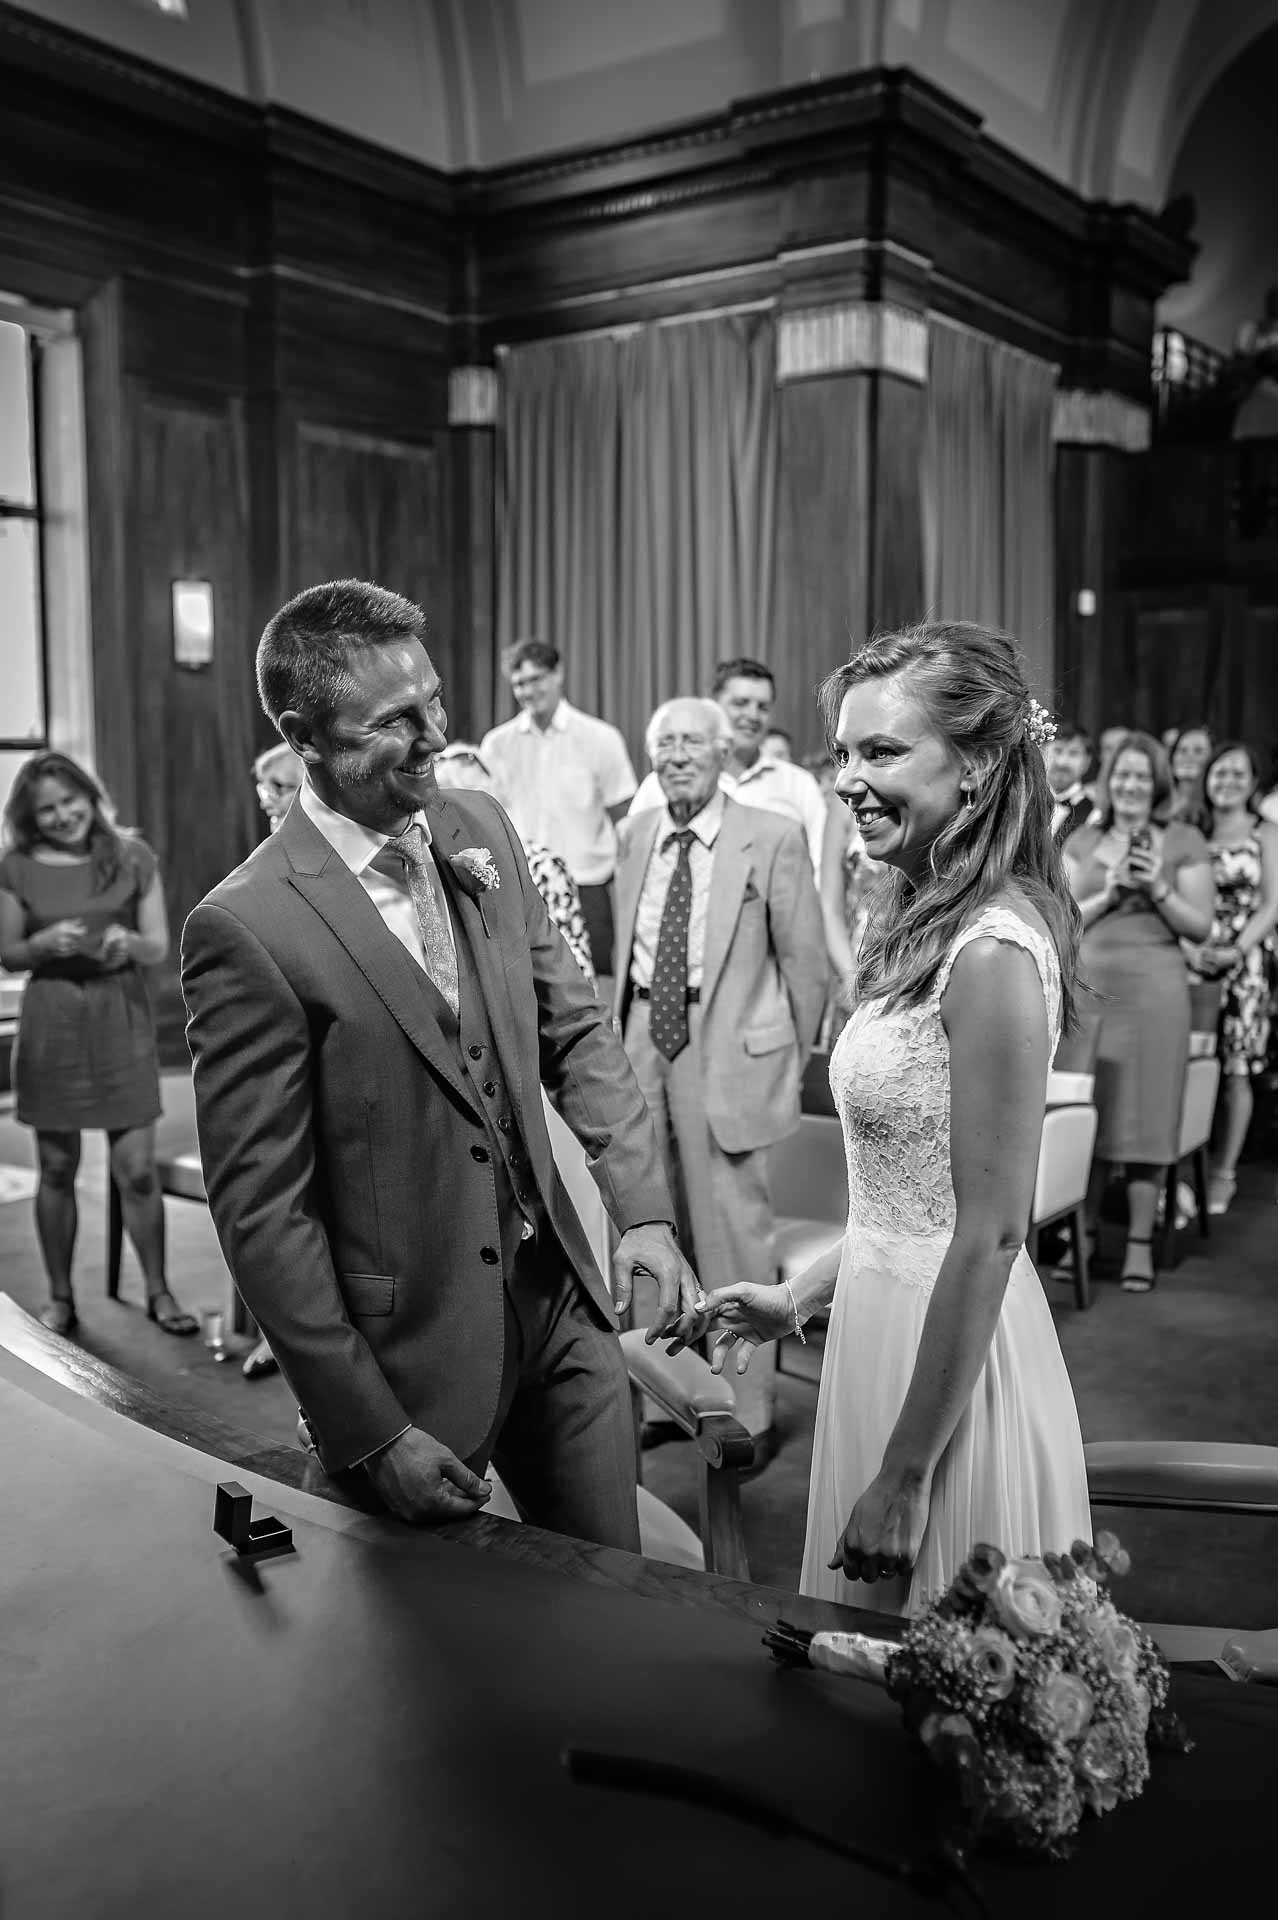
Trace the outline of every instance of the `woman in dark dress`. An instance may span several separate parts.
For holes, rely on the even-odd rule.
[[[1153,1285],[1152,1235],[1162,1170],[1177,1160],[1180,1116],[1190,1034],[1190,986],[1180,941],[1202,942],[1212,928],[1215,894],[1208,849],[1197,828],[1181,820],[1163,824],[1173,795],[1170,773],[1163,746],[1146,733],[1130,732],[1119,741],[1098,794],[1100,823],[1076,828],[1062,847],[1065,868],[1083,920],[1080,971],[1103,1008],[1094,1092],[1100,1120],[1086,1215],[1092,1232],[1109,1169],[1119,1163],[1125,1170],[1129,1220],[1121,1283],[1128,1291],[1145,1292]]]
[[[4,812],[6,850],[0,860],[0,965],[10,972],[29,972],[13,1059],[17,1119],[36,1132],[40,1180],[35,1203],[36,1225],[52,1296],[40,1319],[52,1330],[66,1335],[77,1326],[71,1272],[77,1225],[75,1184],[83,1128],[105,1129],[123,1217],[145,1275],[149,1318],[170,1334],[193,1335],[199,1323],[181,1309],[166,1283],[162,1199],[155,1167],[154,1124],[161,1110],[154,1024],[141,967],[163,960],[168,948],[167,916],[155,856],[142,840],[114,828],[99,784],[70,757],[52,751],[37,753],[20,768]]]

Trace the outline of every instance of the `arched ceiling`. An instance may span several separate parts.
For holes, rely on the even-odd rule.
[[[1165,199],[1174,159],[1199,104],[1238,52],[1278,19],[1277,0],[964,0],[186,0],[185,18],[165,12],[157,0],[23,0],[20,9],[249,100],[277,103],[444,170],[498,166],[557,151],[615,140],[716,112],[733,100],[877,64],[908,66],[982,114],[989,135],[1085,196],[1159,206]]]

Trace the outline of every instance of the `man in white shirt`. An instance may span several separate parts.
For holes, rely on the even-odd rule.
[[[706,1288],[749,1275],[763,1286],[775,1280],[766,1150],[799,1125],[801,1070],[817,1031],[825,999],[826,971],[820,908],[803,839],[797,826],[763,809],[740,807],[718,781],[732,740],[722,707],[708,699],[682,698],[659,706],[648,728],[648,750],[659,780],[660,805],[624,823],[617,880],[617,975],[615,1009],[641,1089],[652,1113],[675,1202],[680,1239]],[[733,1383],[738,1416],[755,1438],[755,1467],[765,1465],[774,1448],[775,1347]]]
[[[502,666],[521,711],[516,718],[489,731],[481,741],[480,754],[500,781],[501,797],[523,841],[548,847],[565,861],[579,892],[597,976],[612,973],[613,919],[611,883],[616,863],[616,826],[637,786],[624,740],[618,729],[571,706],[562,696],[563,677],[556,648],[527,638],[506,649]]]
[[[770,668],[754,659],[734,658],[718,663],[711,693],[728,718],[732,744],[719,781],[724,790],[741,804],[780,814],[802,827],[816,881],[820,879],[822,843],[827,816],[827,804],[813,775],[794,762],[765,756],[762,745],[770,732],[776,685]],[[662,789],[655,769],[645,777],[628,808],[632,816],[662,804]]]

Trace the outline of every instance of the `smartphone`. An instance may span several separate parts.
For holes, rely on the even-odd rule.
[[[1145,852],[1149,850],[1152,845],[1152,834],[1148,826],[1144,826],[1136,831],[1131,838],[1130,845],[1131,851]]]

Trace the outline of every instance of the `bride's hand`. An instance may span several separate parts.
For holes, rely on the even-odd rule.
[[[722,1374],[729,1352],[737,1348],[736,1373],[746,1372],[754,1348],[795,1330],[795,1313],[789,1289],[783,1284],[769,1285],[739,1283],[707,1293],[705,1300],[705,1309],[710,1326],[722,1329],[714,1340],[710,1362],[712,1372]]]
[[[869,1582],[908,1575],[916,1563],[930,1507],[930,1489],[913,1481],[904,1481],[881,1471],[857,1501],[827,1566],[842,1573],[851,1581]]]

